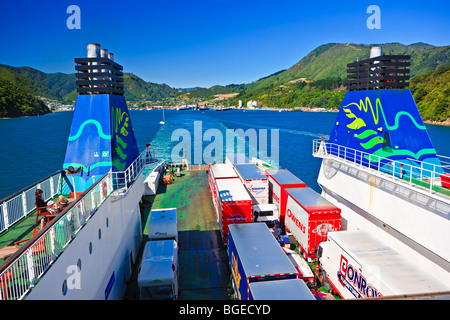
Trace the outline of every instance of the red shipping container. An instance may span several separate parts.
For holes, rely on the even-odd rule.
[[[442,187],[450,188],[450,173],[446,173],[448,174],[440,174],[441,182]]]
[[[308,187],[304,188],[286,188],[284,191],[287,197],[286,206],[286,215],[285,222],[286,226],[296,239],[305,258],[311,259],[316,257],[316,250],[320,242],[327,240],[328,231],[341,231],[341,209],[335,206],[312,189]]]
[[[218,200],[216,196],[216,179],[238,178],[238,176],[231,164],[227,163],[217,163],[209,165],[209,177],[208,177],[210,193],[211,193],[211,198],[215,208],[216,218],[219,222],[218,213]]]
[[[286,210],[287,195],[284,191],[285,188],[299,188],[306,187],[306,185],[303,181],[286,169],[267,169],[266,172],[266,176],[268,176],[269,184],[269,203],[272,203],[276,205],[278,209],[280,217],[280,223],[284,225]]]
[[[229,179],[216,179],[216,194],[218,206],[218,222],[221,230],[223,242],[227,244],[228,238],[228,226],[231,224],[252,222],[252,200],[246,189],[239,178],[231,178]]]

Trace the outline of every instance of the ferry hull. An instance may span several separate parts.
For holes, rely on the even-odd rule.
[[[144,185],[141,173],[125,195],[118,195],[114,192],[93,215],[88,222],[44,276],[28,295],[27,299],[64,300],[80,299],[85,300],[109,300],[122,299],[132,272],[132,264],[135,263],[142,237],[142,229],[139,204],[144,191]]]

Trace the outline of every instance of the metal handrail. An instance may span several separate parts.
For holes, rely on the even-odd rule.
[[[128,190],[130,186],[141,173],[145,165],[158,161],[150,156],[147,148],[124,172],[112,172],[106,173],[91,186],[62,212],[51,221],[22,247],[0,265],[0,300],[19,300],[25,297],[66,248],[101,205],[115,190],[122,188]],[[118,177],[124,180],[119,183]]]
[[[0,267],[0,300],[16,300],[21,299],[26,296],[40,278],[51,266],[54,261],[65,249],[69,243],[78,233],[81,228],[85,225],[107,197],[113,192],[111,175],[108,173],[103,176],[62,212],[48,223],[40,232],[31,238],[28,242],[5,261]]]
[[[33,211],[35,210],[35,203],[36,194],[35,196],[36,189],[42,189],[43,193],[43,197],[46,201],[52,198],[59,193],[59,187],[62,171],[60,169],[54,173],[45,177],[23,189],[1,200],[0,201],[0,233],[4,232],[27,216]]]
[[[434,193],[433,187],[439,179],[439,175],[445,173],[449,172],[447,164],[444,166],[411,159],[400,160],[400,161],[382,157],[365,152],[340,145],[335,143],[331,143],[321,139],[313,140],[313,156],[325,158],[335,158],[340,159],[358,166],[362,166],[373,169],[393,179],[400,179],[406,182],[411,186],[417,185],[421,182],[429,185],[428,189],[429,193]],[[413,160],[417,165],[410,164]],[[450,159],[443,156],[437,156],[443,158]],[[409,164],[406,160],[410,160]]]

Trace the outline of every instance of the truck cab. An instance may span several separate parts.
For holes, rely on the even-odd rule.
[[[253,220],[255,222],[264,222],[269,228],[273,228],[275,225],[279,220],[279,214],[277,206],[273,204],[258,204],[252,206]]]

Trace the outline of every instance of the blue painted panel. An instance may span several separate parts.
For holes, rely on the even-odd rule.
[[[408,164],[416,166],[418,161],[425,161],[431,164],[440,165],[440,162],[410,91],[411,90],[397,90],[385,89],[383,90],[371,90],[347,92],[345,96],[336,122],[330,136],[329,142],[367,153],[369,155],[363,155],[361,160],[361,154],[342,150],[339,151],[341,157],[345,156],[348,160],[366,163],[372,167],[377,167],[379,157],[400,161],[403,165],[403,169],[410,168]],[[387,170],[388,161],[382,161],[380,165]],[[430,165],[424,169],[431,169]],[[338,153],[335,149],[332,153]]]
[[[75,186],[76,192],[83,192],[97,179],[109,171],[123,171],[138,157],[139,153],[133,129],[124,96],[98,94],[96,95],[80,95],[77,99],[67,146],[63,169],[72,166],[76,169],[81,167],[81,172],[75,175]],[[66,181],[72,184],[72,177]]]

